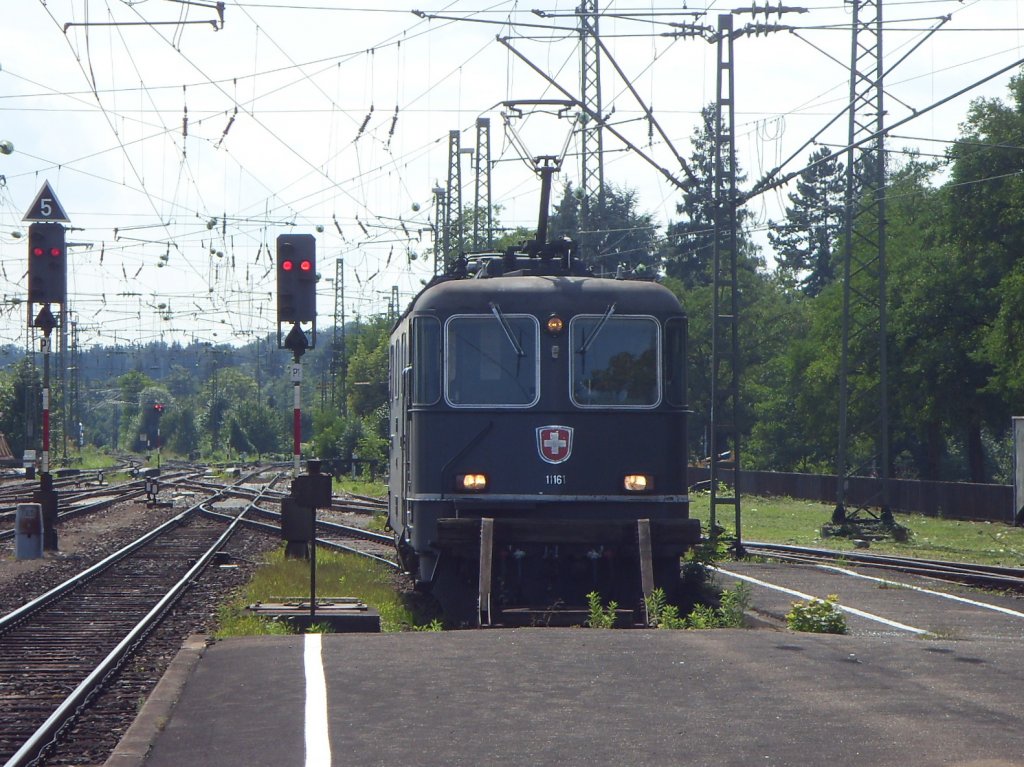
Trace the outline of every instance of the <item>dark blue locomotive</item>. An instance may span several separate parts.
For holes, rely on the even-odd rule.
[[[433,590],[451,623],[489,622],[512,608],[583,604],[591,590],[630,608],[642,606],[642,595],[658,586],[672,594],[679,585],[679,557],[700,538],[699,521],[690,519],[687,486],[686,316],[676,296],[655,282],[594,277],[564,248],[557,255],[499,254],[462,258],[450,275],[436,278],[418,294],[391,333],[389,518],[402,559],[421,587]]]

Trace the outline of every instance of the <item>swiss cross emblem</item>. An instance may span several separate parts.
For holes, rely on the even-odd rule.
[[[536,429],[537,446],[540,457],[547,463],[556,464],[566,461],[571,456],[573,437],[573,428],[565,426],[543,426]]]

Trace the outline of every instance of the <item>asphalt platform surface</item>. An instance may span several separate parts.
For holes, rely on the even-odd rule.
[[[659,765],[847,765],[1001,767],[1024,764],[1024,620],[1024,600],[960,591],[970,602],[957,602],[909,589],[807,569],[745,564],[726,567],[730,572],[822,596],[841,592],[841,602],[930,633],[921,635],[860,616],[850,616],[850,635],[801,634],[783,629],[777,618],[794,597],[753,584],[752,628],[704,631],[525,629],[326,635],[320,640],[327,701],[323,741],[329,744],[329,762],[306,753],[307,685],[304,667],[307,636],[239,638],[208,644],[199,637],[185,646],[107,767],[146,767],[292,765]],[[972,601],[1002,605],[1009,613],[992,612]]]

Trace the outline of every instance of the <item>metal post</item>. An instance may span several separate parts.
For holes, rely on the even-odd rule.
[[[312,531],[309,544],[310,560],[310,615],[311,621],[316,619],[316,563],[317,557],[316,534],[316,506],[310,506],[310,524]]]
[[[1014,525],[1019,526],[1024,526],[1024,417],[1017,416],[1012,419],[1013,427],[1015,455],[1014,466],[1014,491],[1013,506],[1011,518]]]
[[[291,369],[291,378],[293,386],[293,476],[298,476],[300,471],[301,447],[301,385],[302,373],[301,358],[296,358]]]
[[[58,494],[53,488],[53,481],[49,469],[50,429],[50,369],[50,339],[52,330],[56,327],[56,322],[48,305],[44,305],[32,325],[43,330],[42,350],[44,359],[44,366],[42,400],[43,407],[42,416],[42,452],[40,482],[39,489],[33,493],[33,500],[41,505],[43,528],[43,550],[55,551],[59,548],[56,528],[57,520]]]
[[[49,404],[50,396],[50,333],[45,331],[42,343],[43,365],[42,412],[42,447],[41,472],[45,477],[49,472],[50,428],[50,408]]]

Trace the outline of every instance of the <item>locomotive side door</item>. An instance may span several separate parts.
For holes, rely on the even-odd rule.
[[[407,337],[403,331],[397,345],[395,384],[397,388],[398,406],[394,415],[395,445],[399,459],[396,467],[398,471],[397,486],[401,488],[401,507],[398,511],[402,529],[408,524],[408,514],[410,486],[409,466],[410,462],[409,426],[411,393],[410,388],[410,376],[409,351]]]

